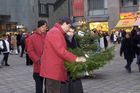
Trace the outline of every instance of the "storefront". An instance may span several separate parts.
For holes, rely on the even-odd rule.
[[[140,11],[137,11],[136,14],[137,19],[136,20],[134,23],[134,26],[140,26]]]
[[[98,31],[103,31],[108,32],[109,28],[108,26],[108,22],[90,22],[89,25],[90,30],[96,29]]]
[[[120,19],[117,24],[115,28],[118,30],[121,29],[123,29],[127,32],[131,32],[131,31],[133,28],[134,24],[136,20],[136,17],[134,12],[129,12],[127,13],[121,13],[120,15]]]
[[[89,29],[91,30],[96,29],[98,31],[108,32],[109,31],[109,27],[108,24],[109,26],[108,19],[109,18],[108,15],[99,15],[101,16],[96,16],[88,18],[87,19],[87,20],[89,24]]]

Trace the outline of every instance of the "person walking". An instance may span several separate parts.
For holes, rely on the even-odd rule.
[[[61,87],[61,82],[65,82],[67,79],[67,72],[64,63],[65,60],[67,60],[71,62],[84,62],[87,60],[83,57],[78,57],[67,50],[66,42],[65,40],[65,36],[64,36],[67,31],[69,31],[71,25],[71,21],[70,18],[65,16],[60,19],[58,23],[55,24],[53,28],[48,31],[45,40],[45,42],[43,54],[41,58],[41,67],[40,76],[44,77],[46,79],[46,83],[47,93],[60,93]]]
[[[124,58],[127,62],[127,63],[125,67],[128,72],[131,73],[131,65],[133,61],[134,57],[135,59],[135,55],[134,44],[132,38],[131,38],[129,33],[128,32],[123,40],[122,39],[120,50],[120,55],[121,57],[123,53],[124,54]]]
[[[140,73],[140,31],[137,31],[137,34],[134,38],[135,51],[135,52],[137,56],[137,62],[139,71]]]
[[[41,63],[40,59],[41,61],[41,56],[43,52],[44,43],[46,32],[47,26],[47,22],[45,20],[42,20],[38,21],[38,27],[33,34],[29,37],[28,38],[27,42],[26,42],[28,47],[26,48],[27,50],[27,52],[29,56],[33,62],[33,77],[35,81],[35,83],[36,93],[43,93],[43,77],[42,77],[38,74],[40,74],[40,67]]]
[[[1,45],[0,43],[1,46],[0,46],[2,50],[2,52],[4,56],[1,62],[2,67],[3,65],[7,66],[11,66],[8,64],[8,60],[10,49],[10,45],[7,39],[7,36],[5,35],[3,35],[3,40],[0,41]]]

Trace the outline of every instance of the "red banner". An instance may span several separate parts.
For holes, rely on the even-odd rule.
[[[72,8],[73,14],[74,17],[79,16],[84,16],[84,0],[72,0],[72,6],[73,10]]]

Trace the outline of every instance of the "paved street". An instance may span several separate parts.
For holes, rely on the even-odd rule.
[[[119,57],[119,50],[117,46],[116,51],[116,55],[113,60],[108,64],[102,68],[96,71],[94,71],[95,75],[95,78],[93,79],[83,79],[83,81],[84,93],[140,93],[140,74],[138,71],[137,64],[136,66],[136,61],[135,59],[132,65],[132,73],[127,73],[124,68],[125,62],[123,59],[123,58]],[[35,93],[34,90],[34,82],[32,76],[32,67],[30,66],[26,66],[25,63],[25,58],[21,58],[17,55],[10,55],[9,61],[10,67],[6,67],[0,68],[0,93]],[[1,58],[2,58],[2,54],[0,57]]]

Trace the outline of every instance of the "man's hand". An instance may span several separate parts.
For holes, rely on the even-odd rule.
[[[86,58],[84,57],[77,57],[76,60],[76,62],[86,62]]]

